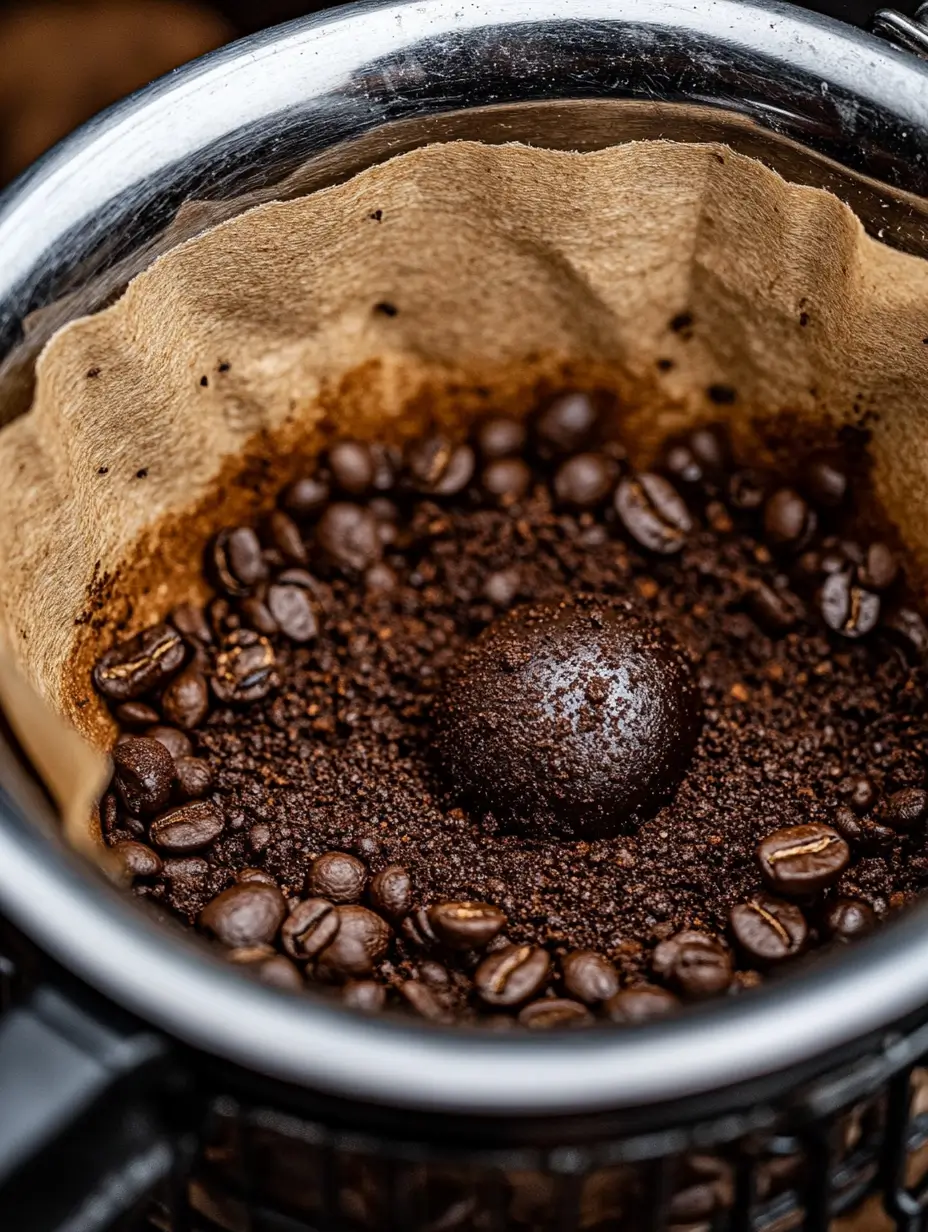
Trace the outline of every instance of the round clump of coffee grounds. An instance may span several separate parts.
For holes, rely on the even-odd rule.
[[[610,838],[652,814],[668,798],[688,766],[701,726],[701,702],[689,661],[678,643],[626,603],[581,596],[578,600],[521,606],[491,624],[462,654],[435,706],[435,745],[439,769],[455,796],[477,816],[489,814],[503,827],[551,837]]]

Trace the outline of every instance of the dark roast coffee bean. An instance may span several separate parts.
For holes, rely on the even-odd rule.
[[[466,444],[455,445],[444,438],[434,437],[419,441],[407,453],[407,464],[415,487],[422,493],[437,496],[451,496],[462,492],[472,480],[476,466],[476,458],[473,448]]]
[[[694,999],[702,999],[725,991],[731,983],[732,967],[730,955],[715,937],[696,931],[683,931],[659,943],[653,954],[652,965],[656,974],[670,983],[685,996]]]
[[[262,553],[261,543],[255,531],[249,527],[239,527],[221,531],[214,541],[210,553],[210,562],[213,574],[220,587],[228,594],[234,597],[244,596],[256,585],[268,577],[268,569]]]
[[[708,424],[694,429],[687,438],[688,445],[694,457],[698,462],[706,478],[717,479],[729,468],[731,461],[731,452],[727,432],[722,424]]]
[[[166,749],[159,741],[143,736],[127,738],[115,747],[112,754],[114,765],[114,782],[119,795],[128,811],[137,815],[153,815],[163,807],[169,798],[175,775],[175,762]]]
[[[222,892],[203,909],[198,920],[200,926],[215,935],[218,940],[229,947],[251,946],[272,941],[286,916],[286,906],[283,896],[278,889],[256,882],[232,885]]]
[[[863,851],[870,853],[885,851],[890,848],[898,841],[898,837],[892,829],[875,821],[871,818],[859,817],[856,812],[842,804],[835,812],[833,818],[835,828],[847,843],[853,845]]]
[[[732,908],[730,914],[730,926],[735,940],[750,962],[763,966],[776,964],[801,952],[808,938],[808,928],[804,917],[798,906],[765,894],[757,894],[751,899]]]
[[[790,488],[781,488],[767,500],[764,510],[764,529],[767,540],[775,547],[798,551],[806,545],[814,533],[816,526],[816,515],[799,493]]]
[[[917,664],[925,661],[928,656],[928,628],[919,613],[913,608],[901,606],[888,613],[883,620],[883,630],[894,643],[899,646],[910,661]]]
[[[800,613],[799,601],[791,592],[778,590],[758,581],[751,590],[748,601],[751,613],[762,628],[773,634],[782,634],[795,627]]]
[[[632,1025],[648,1022],[665,1017],[679,1008],[680,1003],[677,997],[667,990],[653,985],[640,985],[616,993],[605,1002],[603,1008],[610,1021],[625,1025]]]
[[[291,640],[300,643],[308,642],[317,636],[319,627],[317,617],[308,593],[305,589],[297,586],[276,584],[269,588],[267,596],[267,605],[281,632]]]
[[[823,619],[828,627],[847,638],[855,639],[865,636],[877,626],[880,616],[880,600],[878,595],[863,588],[857,581],[853,569],[843,569],[828,576],[823,583],[820,600],[820,608]]]
[[[568,392],[558,396],[536,417],[533,425],[536,444],[540,454],[545,457],[563,456],[580,450],[590,443],[597,426],[599,414],[590,396],[582,392]]]
[[[395,589],[398,583],[397,575],[385,562],[379,562],[366,571],[364,575],[364,582],[365,588],[369,593],[386,595]]]
[[[819,455],[810,459],[804,470],[803,485],[809,496],[817,505],[826,508],[836,508],[844,501],[848,487],[848,477],[843,465],[835,459],[826,455]]]
[[[170,622],[184,637],[208,646],[212,641],[212,632],[202,607],[191,603],[186,603],[175,608],[170,617]]]
[[[481,475],[481,485],[485,493],[504,506],[521,500],[529,490],[532,480],[532,471],[523,458],[501,458],[490,462],[485,466]]]
[[[868,777],[860,777],[850,781],[846,799],[849,805],[858,815],[863,815],[870,811],[876,803],[878,796],[876,785]]]
[[[895,831],[907,832],[921,826],[928,815],[928,792],[918,787],[909,787],[896,792],[885,800],[879,812],[879,822]]]
[[[486,903],[469,901],[439,903],[428,910],[428,917],[434,933],[442,943],[452,949],[466,950],[483,949],[507,925],[506,915],[496,907]]]
[[[193,751],[193,746],[187,735],[178,729],[162,725],[157,725],[146,730],[145,735],[150,738],[156,740],[163,745],[175,760],[192,755]]]
[[[203,800],[182,805],[163,814],[152,822],[149,833],[153,843],[164,851],[181,854],[198,850],[211,844],[224,830],[223,818],[216,806]]]
[[[611,459],[601,454],[587,452],[574,455],[561,464],[554,475],[553,484],[556,497],[559,503],[565,507],[580,510],[593,509],[604,503],[612,492],[618,478],[618,468]]]
[[[187,731],[195,729],[206,717],[209,707],[209,694],[206,679],[202,672],[195,667],[188,667],[176,676],[168,685],[162,695],[161,704],[164,717],[169,724]]]
[[[869,934],[875,928],[877,921],[875,913],[868,904],[860,900],[841,898],[829,904],[824,917],[825,928],[829,938],[834,941],[847,943]]]
[[[616,491],[614,500],[616,511],[624,528],[637,543],[651,551],[664,555],[673,554],[681,550],[693,525],[688,509],[680,496],[668,481],[660,476],[648,473],[621,479]]]
[[[281,926],[281,941],[285,950],[292,958],[303,960],[316,957],[334,940],[340,925],[339,917],[332,903],[324,898],[310,898],[299,903],[290,912]]]
[[[551,968],[551,960],[547,952],[539,947],[528,945],[514,945],[484,958],[474,973],[474,981],[478,995],[484,1003],[494,1007],[514,1007],[534,998],[541,992],[548,980]]]
[[[361,899],[368,879],[368,869],[358,858],[346,853],[331,850],[313,861],[307,877],[307,892],[318,898],[324,898],[336,904],[355,903]]]
[[[362,442],[353,440],[343,440],[333,445],[328,454],[328,463],[333,483],[338,490],[347,495],[355,497],[365,495],[373,485],[374,475],[374,459],[368,446]]]
[[[159,624],[112,648],[101,657],[93,671],[93,679],[98,691],[111,701],[122,702],[135,700],[162,687],[183,665],[186,655],[184,641],[176,630],[165,624]]]
[[[201,857],[189,856],[183,858],[165,858],[163,865],[163,875],[169,881],[177,881],[195,891],[209,873],[209,863]]]
[[[335,908],[340,927],[333,941],[318,957],[316,971],[323,978],[336,983],[347,977],[360,978],[370,975],[378,964],[386,957],[393,931],[382,918],[366,908],[358,905],[346,905]]]
[[[278,624],[264,600],[256,596],[249,596],[242,600],[238,606],[238,610],[245,626],[266,637],[276,636],[280,632]]]
[[[438,962],[426,959],[418,964],[418,973],[421,980],[430,987],[440,989],[446,989],[450,986],[451,978],[447,969]]]
[[[563,998],[544,998],[532,1002],[524,1007],[518,1015],[519,1023],[530,1030],[551,1030],[580,1028],[592,1025],[594,1021],[593,1017],[584,1005],[576,1001]]]
[[[300,478],[287,487],[281,495],[280,503],[287,512],[298,519],[308,518],[322,511],[330,499],[330,485],[327,478],[321,474]]]
[[[382,544],[376,517],[367,509],[361,506],[345,502],[337,502],[328,506],[320,519],[316,529],[316,541],[329,563],[339,569],[351,572],[362,573],[381,558]]]
[[[427,950],[435,947],[439,944],[438,939],[433,932],[426,907],[418,907],[403,919],[400,930],[403,936],[409,943],[418,948]]]
[[[594,951],[584,950],[570,952],[561,961],[561,967],[565,988],[575,997],[586,1004],[593,1005],[606,1000],[617,993],[619,986],[618,976],[614,967],[606,958]]]
[[[762,873],[772,887],[789,897],[803,896],[819,892],[834,883],[847,866],[850,856],[848,845],[838,832],[830,827],[819,823],[813,823],[779,829],[767,836],[758,846],[757,855]]]
[[[277,882],[275,878],[265,870],[256,868],[245,868],[238,871],[235,876],[236,882],[242,883],[255,881],[272,886],[277,886]]]
[[[263,698],[279,684],[274,651],[268,640],[251,630],[239,630],[229,636],[216,658],[215,671],[211,679],[212,690],[219,701],[228,704],[238,704],[252,702]]]
[[[728,481],[727,492],[728,504],[734,509],[743,513],[752,513],[762,509],[767,497],[767,487],[764,477],[751,469],[743,469],[732,474]]]
[[[286,513],[279,509],[273,511],[268,518],[267,528],[270,539],[285,561],[291,565],[304,566],[308,563],[308,553],[297,523]]]
[[[178,793],[182,799],[189,801],[199,799],[205,796],[212,790],[213,782],[213,775],[209,762],[204,759],[193,757],[176,759],[176,773]]]
[[[523,422],[513,418],[501,416],[492,416],[482,421],[478,426],[476,433],[476,445],[483,459],[487,461],[520,455],[524,451],[527,441],[527,432]]]
[[[398,984],[398,991],[408,1004],[420,1016],[430,1021],[437,1022],[450,1022],[450,1016],[448,1012],[440,1003],[431,989],[421,982],[410,980]]]
[[[160,714],[151,706],[141,701],[131,701],[116,706],[113,713],[118,723],[125,728],[144,728],[159,722]]]
[[[662,468],[672,478],[686,488],[692,488],[700,484],[703,478],[702,468],[688,445],[682,441],[668,446],[663,459]]]
[[[492,573],[486,578],[483,588],[483,596],[497,607],[502,608],[509,608],[519,595],[521,587],[521,575],[517,569],[506,569]]]
[[[283,955],[275,954],[245,965],[250,975],[254,975],[263,985],[287,992],[301,992],[304,988],[304,980],[298,968]]]
[[[112,850],[125,876],[133,879],[154,877],[161,873],[163,865],[159,856],[149,847],[141,843],[133,841],[123,841],[113,845]]]
[[[883,591],[889,589],[898,577],[900,567],[898,559],[887,545],[877,542],[868,547],[864,561],[858,568],[858,576],[861,586],[873,591]]]
[[[412,884],[410,876],[406,869],[399,865],[394,864],[386,867],[372,878],[370,889],[370,901],[375,910],[391,919],[401,919],[409,913],[412,903]]]
[[[385,1004],[386,992],[383,986],[371,980],[351,980],[346,983],[342,989],[341,995],[343,1004],[354,1010],[366,1013],[376,1013],[382,1010]]]

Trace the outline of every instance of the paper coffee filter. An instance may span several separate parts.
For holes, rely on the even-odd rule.
[[[436,421],[464,434],[474,417],[498,409],[524,414],[546,393],[565,384],[598,392],[623,419],[626,439],[643,460],[669,427],[729,417],[735,434],[758,445],[769,426],[815,438],[844,423],[869,430],[875,488],[917,568],[928,567],[928,264],[871,240],[849,209],[824,191],[790,185],[767,168],[722,146],[644,142],[583,154],[462,142],[421,148],[306,198],[263,205],[173,249],[135,279],[114,306],[62,328],[40,355],[33,408],[0,431],[0,636],[6,654],[43,699],[101,748],[111,739],[112,726],[89,681],[92,662],[113,640],[138,630],[201,591],[202,546],[219,525],[256,516],[333,434],[400,440]]]

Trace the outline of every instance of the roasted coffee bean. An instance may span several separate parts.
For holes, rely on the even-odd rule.
[[[530,489],[532,481],[532,471],[523,458],[501,458],[490,462],[483,469],[480,482],[484,492],[504,506],[514,503],[522,499]]]
[[[735,940],[750,962],[763,966],[776,964],[801,952],[808,940],[808,926],[802,913],[796,905],[766,894],[758,893],[747,902],[735,905],[730,911],[730,926]]]
[[[820,599],[820,610],[826,625],[831,629],[849,639],[858,639],[870,633],[879,623],[881,603],[878,595],[863,588],[858,582],[853,569],[846,568],[827,576],[823,584]]]
[[[180,673],[169,683],[162,695],[161,704],[164,717],[171,725],[189,731],[195,729],[206,717],[209,707],[209,694],[206,678],[198,668],[191,666]]]
[[[286,916],[286,903],[279,889],[255,881],[234,885],[223,891],[204,908],[198,919],[200,926],[215,935],[218,940],[229,947],[251,946],[272,941]]]
[[[208,761],[202,758],[190,757],[177,759],[176,764],[176,773],[178,793],[181,798],[188,801],[200,799],[205,796],[212,790],[213,782],[213,773]]]
[[[879,813],[879,822],[895,831],[908,832],[922,825],[928,815],[928,792],[918,787],[908,787],[895,792],[884,801]]]
[[[165,858],[163,865],[163,875],[167,881],[178,881],[194,890],[209,873],[209,866],[208,861],[200,857],[188,856],[181,858]]]
[[[427,913],[434,933],[443,944],[452,949],[463,950],[482,950],[508,924],[505,914],[496,907],[486,903],[473,901],[443,902],[431,907]]]
[[[749,469],[742,469],[731,475],[728,481],[727,490],[728,504],[740,513],[752,513],[762,509],[767,497],[767,485],[764,477],[757,472]]]
[[[813,823],[779,829],[767,836],[756,849],[761,871],[771,887],[790,897],[801,897],[819,892],[834,883],[847,866],[850,856],[848,845],[838,832],[830,827],[819,823]]]
[[[564,998],[544,998],[529,1003],[519,1012],[518,1020],[521,1025],[531,1030],[546,1030],[573,1029],[591,1026],[594,1020],[588,1009],[579,1002]]]
[[[277,882],[275,878],[265,870],[256,868],[245,868],[238,871],[235,876],[236,882],[242,883],[255,881],[272,886],[277,886]]]
[[[196,851],[214,842],[224,830],[224,822],[221,814],[214,804],[203,801],[195,801],[172,809],[153,820],[149,831],[152,842],[164,851],[180,854]]]
[[[418,963],[418,974],[422,982],[433,988],[448,990],[451,982],[451,978],[447,969],[441,964],[435,961],[426,959]]]
[[[304,988],[303,977],[297,967],[282,955],[275,954],[247,965],[247,969],[264,985],[286,992],[301,992]]]
[[[249,596],[242,600],[237,607],[245,626],[266,637],[274,637],[280,632],[278,624],[264,600],[256,596]]]
[[[281,939],[284,949],[292,958],[303,960],[316,957],[334,940],[340,925],[340,920],[332,902],[322,898],[311,898],[300,902],[290,912],[281,926]]]
[[[873,591],[883,591],[889,589],[898,578],[900,567],[898,559],[885,543],[875,542],[868,547],[864,561],[858,568],[858,576],[861,586]]]
[[[875,928],[877,921],[875,913],[868,904],[860,900],[840,898],[828,905],[824,917],[825,929],[829,938],[834,941],[847,943],[867,935]]]
[[[837,459],[826,454],[821,454],[810,458],[804,469],[803,485],[811,500],[821,507],[832,509],[841,505],[846,497],[848,486],[848,478],[845,468]]]
[[[731,984],[732,968],[730,955],[717,938],[701,932],[688,930],[679,933],[659,943],[653,954],[652,965],[656,974],[670,983],[682,994],[693,999],[701,999],[723,992]]]
[[[299,586],[275,584],[269,587],[267,598],[267,605],[281,632],[292,641],[300,643],[308,642],[317,636],[319,629],[318,620],[307,590]]]
[[[212,544],[209,559],[213,575],[222,590],[234,597],[242,597],[268,577],[268,569],[262,553],[261,543],[255,531],[249,527],[238,527],[221,531]]]
[[[483,959],[474,974],[474,981],[478,995],[484,1003],[494,1007],[515,1007],[537,996],[543,989],[548,980],[551,969],[551,961],[547,951],[539,947],[528,945],[513,945]]]
[[[287,512],[298,519],[308,518],[322,511],[329,501],[331,493],[330,483],[325,475],[320,473],[298,479],[286,488],[281,495],[280,503]]]
[[[362,573],[381,558],[382,546],[377,519],[368,509],[352,503],[337,502],[328,506],[320,519],[316,529],[316,542],[330,564],[341,570]]]
[[[386,997],[386,991],[382,985],[370,980],[350,980],[343,987],[341,991],[342,1003],[355,1010],[366,1013],[377,1013],[384,1008]]]
[[[328,452],[328,463],[333,484],[340,492],[353,497],[361,496],[367,493],[373,485],[375,469],[373,457],[369,448],[365,443],[354,440],[343,440],[334,444]]]
[[[114,780],[117,791],[126,808],[135,815],[153,815],[163,807],[169,798],[175,775],[175,763],[165,747],[157,740],[143,736],[126,738],[113,749]]]
[[[211,679],[212,690],[219,701],[228,704],[249,703],[263,698],[279,685],[274,651],[268,640],[251,630],[244,629],[232,633],[226,640],[216,659],[215,672]]]
[[[159,722],[160,714],[151,706],[141,701],[131,701],[116,706],[113,713],[116,720],[124,728],[144,728]]]
[[[928,628],[919,613],[913,608],[901,606],[888,613],[883,620],[883,630],[894,643],[899,646],[910,661],[917,664],[928,660]]]
[[[328,947],[322,951],[317,960],[317,974],[331,982],[338,982],[346,977],[362,978],[371,974],[379,963],[386,957],[392,933],[388,924],[378,915],[364,907],[356,905],[346,905],[335,908],[339,924],[338,932]]]
[[[561,505],[571,509],[582,510],[593,509],[604,503],[612,492],[618,479],[618,469],[613,460],[599,453],[586,452],[571,456],[559,466],[554,476],[553,483],[556,498]]]
[[[308,553],[298,526],[292,518],[282,510],[276,509],[268,516],[267,531],[272,543],[287,563],[298,566],[305,566],[308,562]]]
[[[759,625],[767,631],[774,634],[781,634],[787,632],[796,626],[800,612],[800,605],[797,597],[788,591],[777,590],[758,581],[753,587],[749,595],[749,605],[751,613]]]
[[[774,546],[798,552],[807,545],[815,531],[817,522],[815,513],[798,492],[788,487],[777,490],[767,501],[764,510],[764,529],[767,540]]]
[[[417,948],[424,949],[430,949],[435,947],[440,943],[434,933],[425,907],[417,907],[403,919],[400,930],[404,938]]]
[[[608,999],[604,1004],[603,1008],[610,1021],[626,1025],[632,1025],[648,1022],[665,1017],[679,1008],[680,1003],[677,997],[667,990],[657,986],[645,984],[620,991]]]
[[[476,456],[471,446],[466,444],[455,445],[443,438],[436,437],[417,443],[408,453],[407,462],[414,484],[421,493],[436,496],[453,496],[463,491],[472,480],[476,466]]]
[[[847,806],[841,805],[833,815],[834,826],[846,842],[868,853],[884,851],[892,847],[898,840],[896,833],[888,827],[876,822],[872,818],[860,817]]]
[[[614,967],[606,958],[594,951],[586,950],[578,950],[570,953],[561,960],[561,967],[565,988],[575,997],[586,1004],[593,1005],[606,1000],[617,993],[619,986],[618,976]]]
[[[527,432],[523,421],[503,416],[492,416],[482,421],[478,426],[476,433],[476,445],[483,459],[487,461],[520,455],[524,451],[527,441]]]
[[[184,637],[205,645],[211,644],[213,637],[212,632],[202,607],[191,603],[186,603],[175,608],[170,617],[170,622]]]
[[[685,442],[677,442],[668,446],[663,457],[662,469],[676,481],[686,488],[694,488],[702,482],[703,476],[702,467],[690,448]]]
[[[113,791],[109,790],[103,796],[99,804],[101,829],[104,835],[109,835],[112,830],[116,829],[119,825],[118,809],[116,797]]]
[[[533,425],[535,441],[539,454],[548,458],[570,454],[582,449],[590,443],[597,427],[599,413],[590,396],[583,392],[568,392],[560,395],[538,414]]]
[[[317,898],[324,898],[336,904],[357,903],[361,899],[368,880],[368,869],[359,859],[347,853],[332,851],[317,857],[310,867],[306,882],[307,892]]]
[[[93,679],[97,689],[109,700],[116,702],[134,701],[162,687],[183,665],[186,655],[185,645],[178,632],[166,624],[159,624],[148,629],[127,641],[114,646],[101,657],[93,670]]]
[[[694,429],[687,438],[687,442],[693,455],[701,467],[705,478],[717,479],[731,467],[731,452],[727,431],[722,424],[707,424]]]
[[[412,884],[410,876],[406,869],[399,865],[393,863],[382,870],[372,878],[370,889],[370,901],[375,910],[391,919],[400,920],[409,913],[412,903]]]
[[[855,813],[862,815],[870,811],[876,803],[878,796],[876,785],[868,777],[858,777],[849,782],[846,797],[848,803]]]
[[[149,847],[141,843],[133,841],[123,841],[113,845],[112,850],[118,861],[119,865],[126,877],[134,879],[141,878],[151,878],[161,873],[163,865],[159,856]]]
[[[178,729],[162,725],[157,725],[146,730],[144,734],[149,738],[156,740],[163,745],[175,760],[192,755],[193,751],[192,743],[186,734]]]
[[[274,956],[275,952],[273,946],[267,943],[230,948],[223,956],[230,963],[245,965],[261,961]]]
[[[397,588],[398,580],[396,573],[384,562],[379,562],[366,571],[364,575],[365,590],[373,594],[388,594]]]
[[[418,1015],[430,1021],[437,1022],[450,1022],[450,1016],[446,1008],[442,1006],[431,989],[419,981],[408,980],[401,982],[398,986],[399,993]]]
[[[615,494],[615,507],[622,525],[635,541],[649,550],[662,555],[671,555],[681,550],[693,525],[688,509],[680,496],[667,480],[655,474],[643,473],[621,480]]]
[[[485,580],[483,588],[483,596],[497,607],[504,609],[510,607],[518,596],[521,588],[521,575],[517,569],[512,568],[498,571],[490,574]]]

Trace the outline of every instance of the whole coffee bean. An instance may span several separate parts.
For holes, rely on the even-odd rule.
[[[304,980],[298,968],[283,955],[275,954],[246,965],[248,972],[256,977],[263,985],[287,992],[299,992],[304,990]]]
[[[272,543],[290,565],[305,566],[308,562],[308,553],[298,526],[294,520],[284,510],[276,509],[268,516],[267,531]]]
[[[328,947],[322,951],[317,960],[317,974],[333,983],[349,977],[360,978],[370,975],[378,964],[386,957],[392,934],[389,925],[378,915],[364,907],[356,905],[346,905],[335,908],[339,924],[338,932]]]
[[[859,777],[850,781],[847,796],[848,803],[855,813],[862,815],[870,811],[877,801],[878,793],[876,786],[871,779],[864,777]]]
[[[919,613],[913,608],[901,606],[889,612],[883,619],[883,630],[891,640],[900,647],[910,662],[917,664],[924,662],[928,656],[928,628]]]
[[[816,515],[799,493],[792,489],[782,487],[767,500],[764,510],[764,529],[767,540],[775,547],[798,551],[804,548],[814,533],[816,526]]]
[[[521,574],[516,568],[497,571],[488,575],[483,586],[483,596],[497,607],[502,608],[509,608],[519,595],[521,587]]]
[[[483,959],[473,975],[476,991],[483,1002],[493,1007],[515,1007],[537,996],[547,983],[551,969],[551,958],[543,948],[529,945],[512,945]]]
[[[825,508],[835,508],[843,503],[848,489],[848,477],[843,465],[836,459],[828,455],[821,454],[810,458],[804,470],[803,485],[809,496],[816,504]]]
[[[272,941],[286,916],[286,904],[280,890],[254,881],[234,885],[223,891],[204,908],[198,919],[200,926],[215,935],[218,940],[229,947],[249,946]]]
[[[238,871],[235,876],[236,882],[240,883],[251,882],[258,882],[272,886],[277,886],[277,882],[275,878],[265,870],[256,868],[245,868]]]
[[[373,462],[374,473],[372,486],[375,492],[384,493],[392,491],[396,485],[402,466],[402,452],[397,446],[380,442],[373,442],[368,446]],[[378,512],[377,517],[383,517]]]
[[[163,865],[163,875],[169,881],[179,881],[185,890],[188,886],[192,891],[197,891],[203,880],[210,873],[208,861],[200,857],[188,856],[183,858],[165,859]]]
[[[300,902],[290,912],[281,926],[281,939],[284,949],[292,958],[303,960],[316,957],[334,940],[340,925],[339,917],[332,903],[322,898],[311,898]]]
[[[280,632],[278,624],[264,600],[256,596],[248,596],[239,603],[238,611],[245,626],[267,637],[275,636]]]
[[[244,629],[231,633],[216,658],[215,671],[210,681],[214,694],[220,702],[231,704],[249,703],[263,698],[279,685],[274,651],[267,639],[251,630]]]
[[[446,1008],[442,1006],[431,989],[419,981],[408,980],[398,984],[398,991],[405,1000],[421,1017],[434,1022],[450,1022],[450,1016]]]
[[[359,859],[347,853],[332,851],[319,856],[311,865],[307,877],[307,892],[315,897],[327,899],[335,904],[356,903],[361,899],[368,879],[368,869]]]
[[[175,760],[192,755],[193,751],[193,746],[187,735],[178,729],[161,725],[157,725],[146,730],[145,735],[150,738],[156,740],[163,745]]]
[[[330,500],[330,483],[323,473],[298,479],[286,488],[281,495],[280,503],[287,512],[298,519],[308,518],[322,511]]]
[[[175,763],[165,747],[157,740],[142,736],[126,738],[113,749],[114,781],[118,793],[128,811],[137,815],[153,815],[163,807],[169,798],[175,775]]]
[[[819,892],[834,883],[847,866],[850,856],[848,845],[838,832],[830,827],[819,823],[812,823],[779,829],[767,836],[757,848],[757,855],[762,873],[772,888],[790,897],[803,896]]]
[[[597,426],[599,414],[590,396],[582,392],[568,392],[560,395],[538,414],[533,424],[535,441],[539,454],[549,458],[566,455],[584,448],[591,441]]]
[[[522,499],[530,489],[532,481],[532,473],[528,464],[521,458],[499,458],[488,463],[483,469],[480,482],[484,492],[504,506],[514,503]]]
[[[406,869],[399,865],[392,863],[372,878],[370,889],[370,901],[375,910],[391,919],[400,920],[408,914],[412,905],[412,884],[410,876]]]
[[[879,622],[881,606],[879,596],[859,585],[854,569],[843,569],[829,575],[823,583],[820,599],[820,610],[826,625],[831,629],[849,639],[858,639],[871,632]]]
[[[726,428],[720,424],[707,424],[694,429],[687,438],[687,442],[694,457],[698,462],[706,479],[718,479],[731,465],[731,450]]]
[[[674,554],[682,549],[693,526],[689,512],[681,497],[667,480],[656,474],[642,473],[636,476],[623,478],[616,489],[614,504],[622,525],[636,542],[647,549],[662,555]]]
[[[186,655],[186,649],[180,634],[167,624],[159,624],[112,648],[100,658],[93,670],[93,679],[97,689],[109,700],[117,702],[133,701],[162,687],[183,665]]]
[[[862,586],[873,591],[883,591],[889,589],[898,577],[900,568],[898,559],[889,547],[885,543],[875,542],[868,547],[864,562],[858,567],[858,577]]]
[[[365,1013],[378,1013],[384,1008],[386,997],[386,991],[383,985],[371,980],[349,980],[343,987],[341,991],[342,1003],[351,1009]]]
[[[676,987],[683,995],[693,999],[702,999],[725,991],[731,983],[732,967],[730,955],[715,937],[696,931],[683,931],[657,944],[651,963],[656,974]]]
[[[370,449],[363,442],[352,440],[343,440],[333,445],[328,454],[328,461],[333,483],[342,492],[350,496],[361,496],[367,493],[374,483],[374,462]]]
[[[782,634],[794,628],[797,623],[801,610],[798,598],[788,591],[777,590],[759,581],[753,587],[749,596],[749,605],[751,613],[762,628],[773,634]]]
[[[603,1008],[610,1021],[626,1025],[634,1025],[651,1021],[665,1017],[679,1008],[680,1003],[677,997],[667,990],[653,985],[640,985],[616,993],[605,1002]]]
[[[455,444],[444,437],[435,436],[416,442],[407,452],[407,465],[414,485],[421,493],[437,496],[450,496],[458,494],[466,488],[473,477],[476,465],[474,450],[467,444]]]
[[[594,509],[605,502],[613,490],[618,478],[618,469],[613,460],[601,454],[586,452],[571,456],[559,466],[554,476],[553,485],[557,501],[565,507],[578,510]]]
[[[907,832],[922,825],[928,815],[928,792],[918,787],[908,787],[895,792],[884,801],[879,813],[879,821],[895,831]]]
[[[331,565],[343,571],[362,573],[381,558],[382,546],[377,519],[368,509],[352,503],[337,502],[328,506],[320,519],[316,529],[316,542]]]
[[[275,952],[274,947],[266,942],[257,944],[231,948],[223,954],[224,959],[232,964],[246,965],[258,962],[274,956]]]
[[[122,870],[126,877],[134,879],[154,877],[161,873],[163,866],[160,857],[149,847],[141,843],[133,841],[124,841],[114,844],[111,849],[117,859]]]
[[[427,950],[436,947],[439,943],[432,929],[427,909],[423,907],[417,907],[403,919],[400,930],[402,935],[409,943],[418,948]]]
[[[749,960],[762,966],[776,964],[801,952],[808,938],[808,929],[805,918],[799,908],[793,904],[766,894],[758,894],[748,901],[734,906],[730,913],[730,926],[736,942]]]
[[[213,575],[221,588],[228,594],[234,597],[244,596],[256,585],[268,577],[268,569],[263,556],[261,544],[255,531],[249,527],[238,527],[221,531],[212,544],[209,559]]]
[[[202,606],[191,603],[186,603],[179,606],[171,613],[170,622],[184,637],[205,645],[211,644],[213,635]]]
[[[317,636],[319,628],[317,616],[306,589],[297,586],[276,584],[269,587],[267,598],[267,605],[281,632],[292,641],[300,643],[308,642]]]
[[[523,1027],[533,1030],[574,1029],[591,1026],[594,1021],[593,1017],[584,1005],[576,1001],[563,998],[544,998],[529,1003],[519,1012],[518,1021]]]
[[[847,806],[841,805],[833,815],[834,827],[846,842],[868,853],[886,851],[898,841],[898,837],[892,829],[876,822],[872,818],[860,817]]]
[[[430,987],[445,990],[450,986],[451,978],[447,969],[440,963],[428,959],[418,963],[418,973],[421,980]]]
[[[385,562],[379,562],[366,571],[364,575],[364,581],[365,589],[372,594],[387,595],[395,589],[399,581],[396,574]]]
[[[163,692],[161,702],[164,718],[172,725],[187,731],[195,729],[206,717],[209,707],[209,696],[206,678],[198,668],[191,666],[175,676]]]
[[[594,951],[586,950],[580,950],[569,953],[560,961],[566,990],[585,1004],[593,1005],[606,1000],[616,994],[619,988],[618,976],[614,967],[606,958]]]
[[[160,714],[151,706],[141,701],[131,701],[116,706],[113,713],[116,720],[124,728],[144,728],[159,722]]]
[[[502,416],[490,416],[478,425],[476,433],[476,445],[483,459],[489,461],[501,458],[517,456],[524,451],[527,441],[527,431],[523,422],[514,418]]]
[[[767,485],[763,476],[757,472],[749,469],[742,469],[731,475],[728,481],[727,490],[728,504],[734,509],[742,513],[753,513],[762,508],[767,498]]]
[[[669,445],[666,449],[663,457],[662,468],[668,475],[686,488],[693,488],[700,484],[703,478],[702,468],[689,446],[684,442],[677,442]]]
[[[200,799],[205,796],[213,789],[213,774],[209,763],[204,759],[193,757],[179,759],[175,762],[178,791],[181,798],[188,801]]]
[[[840,898],[828,905],[824,918],[825,927],[828,937],[834,941],[847,943],[869,934],[875,928],[877,921],[875,913],[868,904],[860,900]]]
[[[462,950],[483,949],[507,925],[507,917],[498,908],[487,903],[471,901],[443,902],[431,907],[427,913],[434,933],[443,944],[452,949]]]
[[[166,852],[181,854],[198,850],[214,842],[224,830],[223,818],[216,806],[204,801],[195,801],[170,810],[157,818],[152,823],[149,831],[151,842]]]

